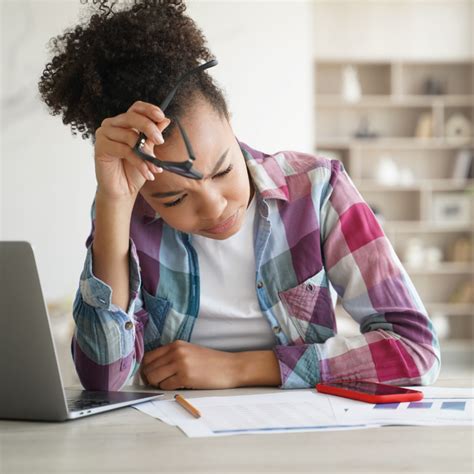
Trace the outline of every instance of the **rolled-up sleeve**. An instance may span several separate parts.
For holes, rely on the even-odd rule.
[[[77,373],[83,386],[90,390],[120,390],[135,373],[143,356],[143,331],[147,314],[141,307],[140,288],[141,284],[138,257],[134,243],[130,238],[129,255],[130,283],[130,303],[126,312],[112,303],[112,288],[93,274],[93,264],[92,241],[89,241],[85,263],[73,306],[73,317],[76,324],[72,342],[72,354]]]
[[[374,214],[355,187],[340,162],[333,160],[331,164],[331,176],[322,193],[320,213],[321,242],[325,268],[330,282],[337,292],[347,313],[359,324],[360,335],[345,337],[336,334],[322,343],[287,346],[277,346],[274,350],[279,362],[282,379],[282,388],[295,388],[310,387],[319,382],[328,382],[336,380],[365,380],[397,385],[426,385],[434,383],[439,375],[441,361],[438,337],[419,295]]]

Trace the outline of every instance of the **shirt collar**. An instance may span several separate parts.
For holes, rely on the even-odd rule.
[[[252,148],[246,144],[237,140],[239,144],[246,162],[247,167],[257,191],[261,195],[263,199],[278,199],[288,201],[289,199],[288,187],[285,174],[276,160],[275,156],[267,154]]]

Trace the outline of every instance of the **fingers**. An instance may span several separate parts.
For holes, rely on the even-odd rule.
[[[164,113],[159,107],[152,104],[140,101],[137,101],[130,107],[129,112],[137,112],[148,117],[150,119],[155,123],[161,132],[171,123],[170,119],[166,117]]]
[[[140,101],[137,101],[130,107],[129,112],[137,112],[147,117],[153,121],[161,133],[171,122],[171,120],[165,116],[163,111],[158,107],[152,104]]]
[[[124,159],[138,169],[145,179],[154,181],[154,174],[161,173],[163,169],[138,157],[132,150],[136,145],[140,132],[144,133],[147,138],[142,150],[147,154],[154,156],[154,146],[160,145],[164,143],[162,132],[171,122],[158,107],[148,103],[137,101],[131,106],[127,112],[104,120],[96,132],[96,147],[97,155],[104,157]]]
[[[174,342],[145,353],[142,362],[141,375],[147,380],[150,385],[157,386],[166,379],[172,375],[177,374],[178,368],[185,345],[180,341],[176,341]]]
[[[148,365],[152,363],[156,359],[164,357],[167,353],[179,346],[185,345],[184,341],[178,340],[159,347],[153,350],[146,352],[143,357],[142,361],[144,365]]]
[[[158,370],[162,367],[165,367],[175,361],[176,361],[176,359],[173,355],[168,353],[167,355],[159,358],[155,360],[149,364],[144,364],[143,370],[142,370],[144,375],[148,378],[149,375],[152,374]]]
[[[153,181],[155,178],[154,173],[160,173],[164,170],[140,158],[134,153],[129,145],[112,139],[102,133],[101,140],[101,146],[107,150],[107,154],[113,157],[123,159],[127,161],[139,171],[145,179]],[[120,132],[110,132],[111,136]]]
[[[165,366],[171,363],[176,359],[175,355],[171,352],[167,352],[166,354],[153,359],[153,360],[147,362],[144,358],[142,363],[143,367],[142,371],[146,376],[162,366]]]
[[[159,388],[163,390],[173,390],[182,389],[186,388],[177,374],[175,374],[159,383]]]
[[[165,115],[163,111],[157,106],[146,102],[141,101],[137,101],[127,110],[138,112],[147,116],[156,121],[160,121],[165,119]]]
[[[156,123],[149,118],[136,112],[129,111],[125,113],[105,120],[102,124],[103,127],[118,127],[131,129],[134,128],[145,134],[147,138],[151,139],[156,145],[160,145],[164,143],[164,140],[161,131],[156,124]]]
[[[142,372],[149,384],[156,387],[159,386],[162,388],[161,383],[167,379],[173,376],[177,376],[178,369],[176,364],[172,362],[154,369],[153,371],[147,373],[144,368]]]
[[[131,148],[133,148],[138,140],[139,134],[138,132],[132,129],[123,128],[119,127],[105,127],[102,132],[106,137],[110,140],[128,145]]]
[[[114,142],[123,143],[127,144],[131,149],[134,148],[139,136],[138,131],[129,129],[124,129],[117,127],[109,127],[103,130],[103,134],[106,138]],[[157,166],[152,163],[142,160],[138,157],[132,152],[131,156],[133,159],[132,165],[138,162],[134,159],[136,158],[141,161],[145,162],[152,173],[159,173],[163,171],[162,168]],[[154,146],[147,140],[144,147],[143,146],[143,151],[148,154],[154,156],[153,150]],[[125,156],[122,158],[126,158]]]
[[[162,132],[171,122],[157,106],[141,101],[137,101],[129,108],[127,112],[105,120],[102,126],[113,126],[137,129],[144,134],[156,144],[159,145],[164,143]]]

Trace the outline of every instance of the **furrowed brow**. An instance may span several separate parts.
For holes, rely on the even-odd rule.
[[[163,198],[178,195],[184,192],[184,190],[179,190],[175,191],[157,192],[151,194],[151,197],[159,198]],[[212,177],[219,169],[227,155],[230,149],[230,148],[224,152],[218,160],[212,171],[208,177]]]

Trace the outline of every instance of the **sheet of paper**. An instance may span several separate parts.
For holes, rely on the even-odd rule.
[[[238,396],[193,398],[189,400],[202,414],[201,418],[196,419],[173,400],[147,402],[135,406],[138,410],[160,419],[169,424],[177,426],[190,437],[226,436],[230,435],[255,433],[268,434],[273,433],[330,430],[338,430],[368,428],[364,424],[352,423],[348,425],[338,424],[327,395],[318,393],[313,390],[294,392],[290,391],[282,393]]]
[[[424,395],[423,399],[417,402],[381,404],[376,405],[338,397],[331,397],[330,402],[337,420],[341,423],[376,423],[386,425],[455,425],[459,426],[468,425],[473,425],[473,410],[474,388],[451,388],[414,386],[409,388],[422,391]]]
[[[376,405],[335,396],[323,394],[311,389],[268,394],[194,398],[190,399],[191,403],[202,412],[202,418],[196,419],[173,400],[159,400],[135,405],[135,408],[168,424],[177,426],[189,437],[227,436],[241,434],[264,434],[294,432],[361,429],[392,425],[446,425],[469,426],[473,425],[473,409],[474,389],[426,387],[407,387],[424,392],[424,399],[419,402],[410,402],[395,404],[382,404]]]

